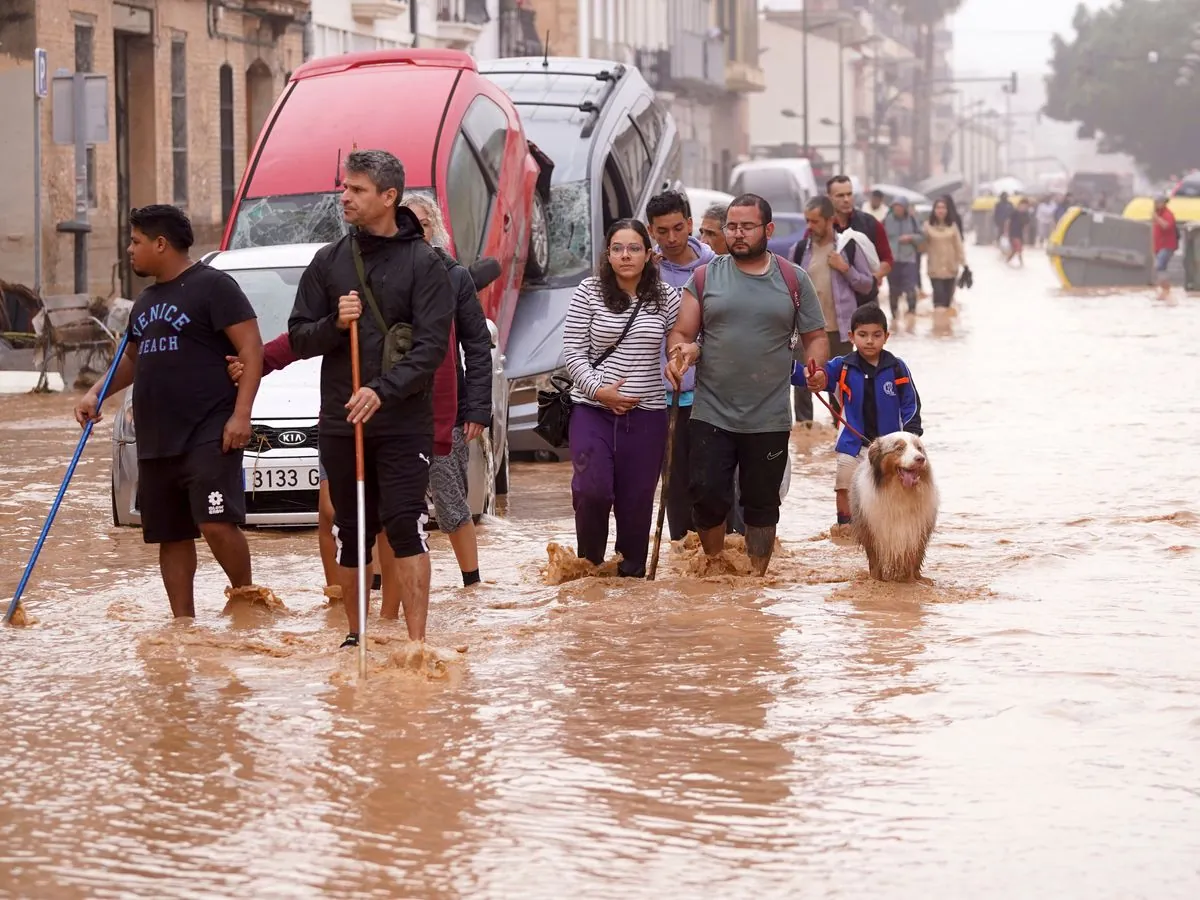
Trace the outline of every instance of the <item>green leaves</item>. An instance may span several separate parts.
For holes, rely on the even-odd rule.
[[[1056,120],[1080,123],[1079,136],[1100,136],[1104,151],[1130,153],[1155,179],[1189,170],[1196,162],[1196,149],[1200,144],[1200,120],[1195,113],[1200,104],[1200,66],[1190,78],[1181,78],[1181,68],[1200,45],[1200,29],[1195,0],[1127,0],[1091,13],[1081,3],[1073,20],[1076,35],[1073,41],[1057,36],[1053,40],[1052,74],[1047,80],[1046,114]]]
[[[962,5],[963,0],[892,0],[892,4],[902,15],[909,24],[920,25],[930,25],[935,24],[954,12]]]

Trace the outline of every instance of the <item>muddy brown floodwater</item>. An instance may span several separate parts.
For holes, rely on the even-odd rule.
[[[944,499],[923,586],[869,584],[859,552],[831,544],[833,456],[830,430],[794,437],[794,477],[780,532],[784,548],[769,580],[688,577],[688,558],[669,554],[657,584],[586,580],[549,588],[541,579],[548,541],[573,546],[567,466],[515,465],[506,514],[481,530],[484,589],[461,590],[446,540],[436,539],[432,632],[444,655],[410,659],[396,626],[375,627],[371,678],[356,684],[353,654],[334,651],[344,628],[324,602],[313,533],[251,533],[256,582],[272,588],[288,609],[224,615],[224,582],[210,557],[202,557],[196,625],[170,624],[152,549],[109,523],[109,425],[98,428],[27,596],[36,627],[0,631],[0,751],[4,764],[0,827],[0,896],[44,898],[579,897],[1194,898],[1200,894],[1200,360],[1196,297],[1159,303],[1147,292],[1084,297],[1061,295],[1039,253],[1021,273],[970,247],[977,278],[949,335],[933,336],[928,309],[891,346],[911,364],[924,401],[925,436]],[[0,397],[0,574],[10,595],[77,439],[67,397]]]

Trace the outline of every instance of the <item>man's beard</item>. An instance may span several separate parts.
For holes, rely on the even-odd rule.
[[[729,247],[729,254],[736,258],[752,260],[760,258],[765,254],[767,247],[767,238],[764,236],[759,242],[751,244],[746,248],[742,249],[735,247],[732,243]]]

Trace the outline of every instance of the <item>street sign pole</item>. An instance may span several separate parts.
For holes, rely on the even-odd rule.
[[[36,48],[35,54],[34,128],[33,135],[34,173],[34,279],[33,287],[36,296],[41,296],[42,280],[42,198],[41,194],[42,178],[42,102],[49,92],[48,56],[46,49]]]
[[[85,76],[77,71],[73,77],[74,117],[75,184],[75,226],[74,232],[75,256],[74,289],[77,294],[88,293],[88,278],[87,239],[90,228],[88,221],[87,146],[86,140],[87,116],[84,93]]]

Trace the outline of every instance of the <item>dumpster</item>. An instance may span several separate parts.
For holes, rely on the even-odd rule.
[[[1073,207],[1065,212],[1049,239],[1046,251],[1063,288],[1143,287],[1153,283],[1153,256],[1151,250],[1151,227],[1148,221],[1139,221],[1112,214]]]
[[[1187,291],[1200,291],[1200,222],[1191,222],[1181,226],[1182,246],[1182,252],[1184,268],[1184,276],[1183,283]]]
[[[996,244],[1000,236],[994,220],[994,211],[999,198],[994,195],[983,195],[975,198],[971,206],[971,225],[975,232],[976,245],[991,245]],[[1024,198],[1020,195],[1010,195],[1009,199],[1014,207]],[[1033,225],[1031,207],[1031,226]]]

